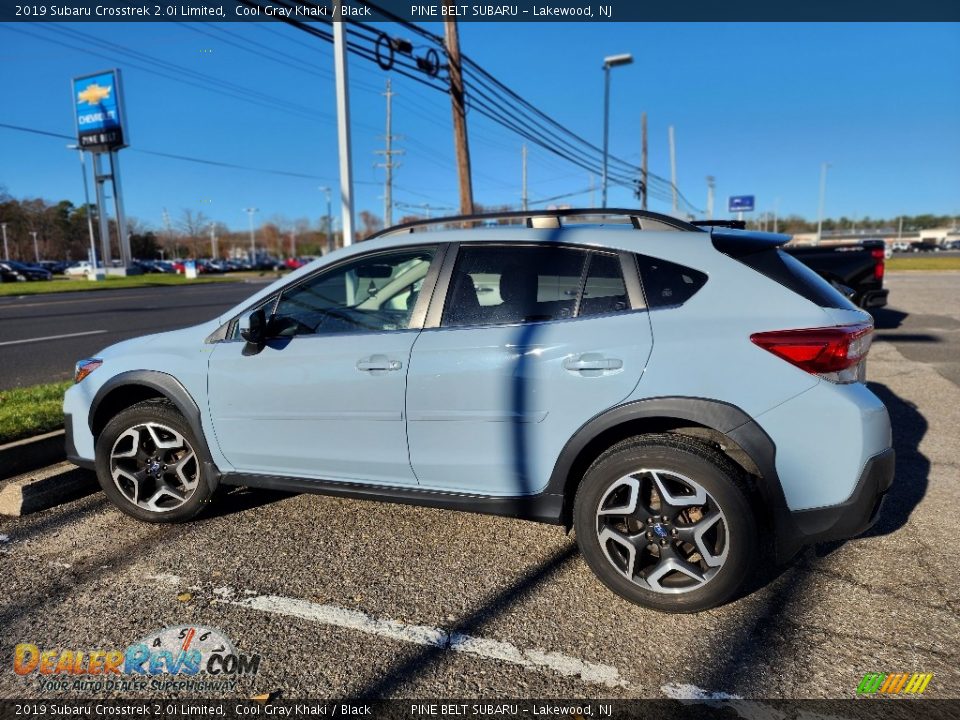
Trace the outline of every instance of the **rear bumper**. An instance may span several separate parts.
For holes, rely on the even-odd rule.
[[[895,453],[892,447],[868,459],[850,498],[842,503],[827,507],[789,512],[787,521],[779,529],[778,555],[783,559],[791,556],[804,546],[855,537],[869,529],[878,519],[884,497],[894,482]]]
[[[860,306],[865,309],[880,307],[886,307],[889,290],[885,288],[866,291],[860,299]]]

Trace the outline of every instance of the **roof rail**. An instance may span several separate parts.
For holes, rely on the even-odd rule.
[[[694,225],[667,215],[637,209],[603,208],[566,208],[562,209],[515,211],[452,216],[416,220],[386,228],[370,236],[367,240],[403,233],[410,233],[433,226],[448,225],[470,227],[480,224],[518,224],[504,221],[522,221],[527,228],[547,228],[563,226],[562,219],[574,217],[594,219],[595,222],[607,218],[626,218],[635,229],[642,229],[644,220],[660,225],[665,225],[678,230],[695,231],[700,229]]]

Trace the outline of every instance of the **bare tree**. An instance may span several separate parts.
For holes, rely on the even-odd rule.
[[[207,230],[209,226],[209,221],[201,211],[196,211],[189,209],[185,209],[181,212],[181,216],[178,224],[184,235],[186,240],[191,244],[193,258],[199,257],[198,249],[200,240]]]

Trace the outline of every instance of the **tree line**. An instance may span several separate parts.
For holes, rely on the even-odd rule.
[[[39,259],[76,261],[88,258],[90,241],[87,216],[92,217],[98,255],[100,251],[99,228],[96,218],[96,206],[77,206],[66,200],[52,202],[39,198],[15,199],[0,185],[0,223],[5,223],[10,259],[32,261],[39,255]],[[202,258],[214,256],[214,246],[211,230],[216,238],[216,256],[220,258],[244,256],[251,250],[249,230],[231,230],[225,224],[211,221],[201,210],[183,209],[178,215],[168,218],[159,229],[132,217],[126,219],[133,257],[143,259]],[[280,258],[298,255],[320,255],[327,251],[329,239],[336,248],[342,244],[341,233],[326,227],[326,217],[321,217],[312,222],[306,216],[292,220],[275,214],[255,227],[256,250]],[[865,231],[897,227],[900,218],[862,218],[854,220],[842,217],[823,221],[823,231],[861,229]],[[903,217],[903,230],[910,231],[955,225],[956,218],[945,215],[923,214]],[[779,232],[792,234],[816,231],[816,223],[797,215],[778,218]],[[361,240],[384,228],[382,218],[364,209],[358,216],[357,238]],[[115,221],[109,220],[112,258],[120,257]],[[476,207],[477,212],[497,212],[515,209],[508,206]],[[753,215],[748,222],[748,227],[761,227],[761,218]],[[399,219],[399,223],[422,219],[419,215],[407,215]],[[765,227],[772,229],[772,218],[768,218]],[[36,249],[32,236],[36,232]]]

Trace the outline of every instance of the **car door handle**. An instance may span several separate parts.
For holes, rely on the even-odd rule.
[[[623,365],[622,359],[598,357],[591,354],[587,354],[579,357],[570,357],[563,361],[563,365],[564,369],[572,371],[605,371],[621,369]]]
[[[402,362],[397,360],[391,360],[384,355],[375,355],[362,359],[356,363],[356,369],[366,372],[381,371],[394,371],[402,369]]]

